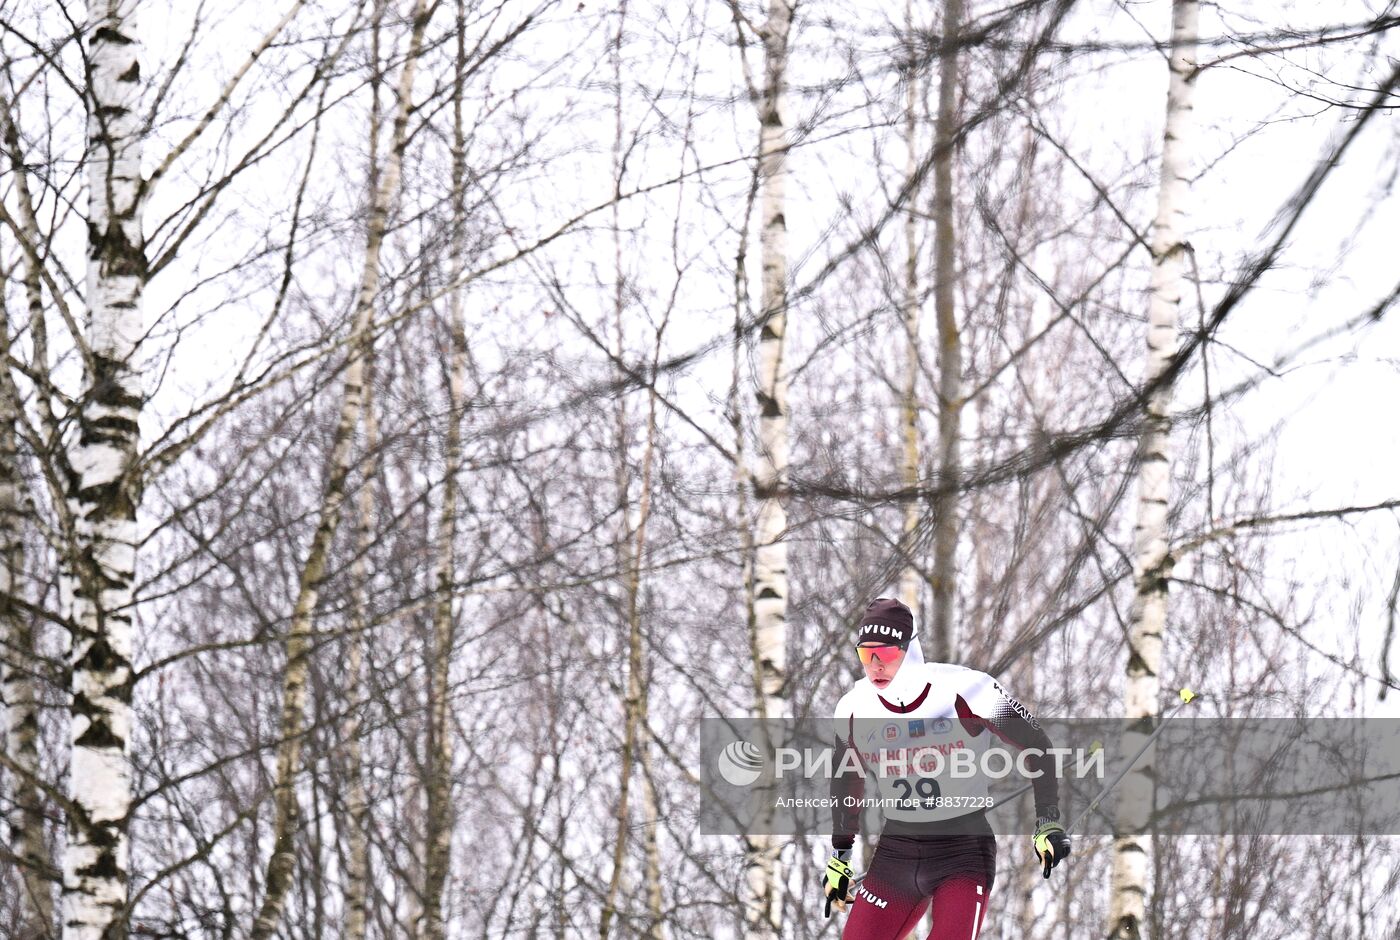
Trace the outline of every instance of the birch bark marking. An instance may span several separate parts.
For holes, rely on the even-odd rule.
[[[754,573],[753,613],[757,712],[760,719],[782,718],[786,708],[787,574],[786,517],[781,498],[786,483],[789,454],[787,387],[785,348],[788,273],[785,204],[787,137],[783,109],[792,9],[790,0],[771,0],[762,36],[764,51],[764,85],[759,100],[760,143],[759,154],[761,220],[760,234],[762,327],[760,334],[756,400],[759,412],[759,445],[753,483],[758,504]],[[781,846],[776,838],[761,835],[750,838],[746,872],[745,932],[752,938],[778,934],[779,896],[778,853]]]
[[[135,0],[91,2],[84,31],[88,45],[87,104],[88,262],[86,275],[87,341],[91,354],[77,416],[77,433],[69,449],[67,502],[74,521],[74,546],[65,576],[72,601],[70,736],[70,809],[64,868],[64,940],[108,940],[126,935],[128,830],[132,793],[127,753],[131,716],[132,591],[140,482],[133,476],[143,392],[135,361],[142,329],[142,298],[147,268],[141,214],[140,66]]]
[[[268,940],[276,931],[292,881],[295,858],[295,838],[300,819],[295,782],[300,769],[308,663],[316,607],[330,549],[343,506],[354,434],[361,410],[363,374],[379,278],[379,260],[390,206],[398,190],[403,151],[406,147],[414,76],[429,16],[425,0],[418,0],[414,8],[411,37],[397,88],[397,106],[386,165],[371,198],[364,265],[353,316],[340,414],[333,436],[322,506],[315,532],[305,558],[286,643],[286,660],[274,796],[274,847],[264,876],[265,896],[251,929],[252,940]]]
[[[1171,564],[1168,537],[1168,507],[1170,476],[1171,383],[1162,383],[1145,401],[1145,421],[1139,445],[1137,518],[1134,533],[1134,600],[1130,615],[1124,705],[1130,728],[1122,746],[1131,754],[1152,730],[1158,710],[1160,659],[1167,612],[1167,593]],[[1178,309],[1183,290],[1183,263],[1186,250],[1184,215],[1189,183],[1187,175],[1196,61],[1198,0],[1174,0],[1172,42],[1158,207],[1151,243],[1153,259],[1144,383],[1155,383],[1177,350]],[[1153,755],[1150,750],[1123,780],[1115,830],[1109,933],[1112,938],[1136,938],[1146,936],[1146,903],[1150,838],[1147,828],[1153,795]]]
[[[939,494],[934,501],[933,615],[931,619],[932,658],[945,661],[953,658],[953,611],[957,588],[956,553],[959,535],[958,516],[958,489],[960,478],[960,453],[959,442],[962,405],[962,347],[955,306],[956,254],[953,190],[953,163],[956,135],[956,94],[958,78],[957,38],[963,10],[962,0],[946,0],[944,5],[943,44],[939,59],[939,96],[935,130],[934,187],[935,254],[934,297],[939,353]]]

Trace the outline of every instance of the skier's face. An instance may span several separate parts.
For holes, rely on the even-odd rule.
[[[906,652],[898,646],[877,644],[861,644],[857,648],[866,676],[876,688],[882,690],[889,685],[901,665]]]

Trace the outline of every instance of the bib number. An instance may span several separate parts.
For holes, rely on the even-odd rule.
[[[906,778],[897,778],[891,782],[902,801],[914,802],[913,796],[917,794],[919,802],[929,805],[935,805],[942,792],[937,781],[930,777],[920,777],[914,785]]]

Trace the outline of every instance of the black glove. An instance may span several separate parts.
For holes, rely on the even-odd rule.
[[[1051,815],[1043,815],[1039,817],[1036,831],[1033,837],[1033,848],[1042,866],[1044,879],[1048,879],[1052,869],[1071,854],[1072,847],[1071,842],[1065,830],[1058,820],[1058,809]]]

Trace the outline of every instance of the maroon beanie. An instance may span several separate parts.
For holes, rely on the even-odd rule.
[[[877,641],[906,648],[914,635],[914,624],[912,610],[898,600],[883,597],[876,599],[869,604],[862,619],[857,638],[857,645]]]

